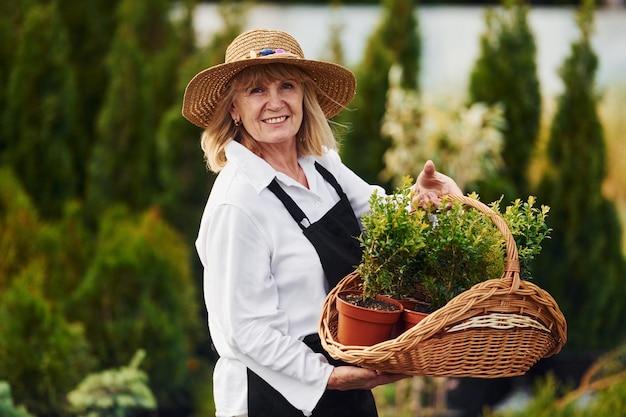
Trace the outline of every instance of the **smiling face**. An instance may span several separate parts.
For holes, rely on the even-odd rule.
[[[266,144],[272,145],[293,142],[301,126],[303,118],[303,87],[300,81],[293,76],[265,71],[258,73],[242,73],[235,86],[237,90],[230,112],[232,120],[240,120],[247,133],[262,146]]]

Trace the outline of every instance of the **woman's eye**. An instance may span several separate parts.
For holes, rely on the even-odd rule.
[[[294,84],[290,82],[285,82],[282,84],[282,88],[285,89],[290,89],[294,88]]]
[[[263,92],[263,88],[261,87],[250,88],[250,94],[259,94]]]

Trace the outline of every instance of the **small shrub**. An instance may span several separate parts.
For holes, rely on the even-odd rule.
[[[156,400],[147,384],[148,378],[146,374],[137,368],[145,356],[144,350],[138,350],[128,366],[105,371],[87,376],[76,388],[68,394],[68,399],[72,407],[72,411],[77,413],[78,417],[124,417],[137,410],[156,410]]]
[[[30,414],[29,414],[25,407],[15,405],[12,399],[10,387],[8,383],[4,381],[0,381],[0,416],[5,417],[34,417]]]
[[[416,284],[414,272],[411,267],[410,259],[425,245],[425,231],[428,225],[425,211],[419,210],[412,214],[409,209],[412,195],[410,187],[411,181],[410,177],[405,177],[401,185],[396,192],[389,196],[381,195],[374,193],[370,199],[370,212],[361,218],[364,230],[360,238],[364,249],[361,263],[357,268],[364,282],[363,286],[365,297],[370,298],[377,294],[391,295],[395,298],[402,298],[402,295],[412,291]]]
[[[503,237],[494,224],[482,213],[477,210],[465,207],[456,201],[449,210],[441,210],[431,214],[431,226],[426,235],[426,246],[416,257],[415,268],[433,309],[440,308],[453,298],[479,282],[500,277],[502,273],[504,264]]]

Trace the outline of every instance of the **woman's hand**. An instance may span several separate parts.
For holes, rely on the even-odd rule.
[[[412,188],[414,195],[412,202],[415,208],[418,206],[426,209],[432,206],[438,207],[441,203],[441,196],[448,194],[462,195],[462,192],[453,179],[441,173],[437,172],[434,163],[429,159],[425,164],[423,170],[418,176],[416,182]]]
[[[408,375],[387,373],[381,373],[376,371],[353,366],[340,366],[333,369],[327,384],[327,389],[332,390],[341,390],[341,391],[357,389],[364,389],[368,390],[377,386],[395,382],[411,376]]]

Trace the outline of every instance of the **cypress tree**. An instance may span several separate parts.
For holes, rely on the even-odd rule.
[[[551,212],[553,239],[547,242],[535,268],[538,283],[555,297],[564,312],[569,328],[568,345],[570,349],[604,349],[617,344],[626,337],[625,307],[626,269],[621,246],[622,232],[614,205],[602,195],[602,184],[606,175],[606,148],[603,129],[597,114],[598,97],[595,85],[595,76],[599,62],[591,43],[594,14],[594,0],[585,0],[577,15],[580,38],[571,44],[571,51],[559,71],[565,88],[558,100],[557,110],[553,120],[547,151],[549,169],[538,188],[541,200],[552,207]]]
[[[26,12],[35,0],[24,0],[22,1],[8,1],[0,2],[0,109],[5,108],[5,102],[10,99],[6,94],[9,76],[19,40],[22,32],[22,26],[24,18]],[[0,156],[5,152],[9,138],[4,130],[0,128]]]
[[[349,125],[351,130],[347,133],[343,147],[343,157],[348,166],[367,181],[374,183],[380,182],[379,175],[383,168],[383,154],[389,146],[389,141],[382,138],[381,133],[382,120],[385,113],[386,96],[389,84],[388,77],[391,66],[398,63],[403,69],[402,88],[419,90],[419,71],[420,43],[418,23],[415,11],[415,3],[411,0],[385,0],[382,5],[384,15],[379,26],[369,39],[362,61],[356,70],[357,84],[357,93],[355,99],[349,107],[355,111],[344,111],[338,121]]]
[[[527,172],[539,131],[541,115],[541,95],[535,59],[536,49],[534,38],[527,22],[528,8],[522,0],[505,0],[501,10],[487,9],[485,16],[487,28],[481,39],[481,53],[472,70],[469,86],[470,102],[484,102],[490,105],[503,103],[508,127],[504,132],[504,146],[502,153],[504,164],[503,170],[497,174],[498,179],[488,188],[488,181],[477,185],[487,201],[495,200],[501,195],[503,187],[511,199],[529,193]],[[492,189],[500,186],[499,190]]]
[[[77,91],[74,71],[68,66],[69,44],[67,33],[59,17],[55,3],[32,6],[26,13],[8,81],[6,101],[2,114],[5,145],[1,160],[10,166],[18,176],[43,217],[54,217],[60,215],[63,202],[77,195],[78,162],[72,151],[73,143],[79,140],[76,129],[78,112]]]
[[[215,176],[208,172],[199,143],[201,129],[195,126],[182,117],[181,112],[182,97],[188,82],[195,74],[204,69],[224,62],[225,50],[230,43],[242,30],[247,8],[233,1],[224,1],[218,8],[224,24],[224,30],[215,34],[206,46],[194,49],[180,65],[178,81],[173,85],[172,92],[176,98],[160,120],[157,137],[160,165],[160,180],[164,186],[159,203],[163,207],[166,218],[183,233],[190,243],[195,240],[201,214]]]
[[[115,11],[120,0],[82,0],[78,2],[74,0],[56,0],[61,18],[67,30],[70,42],[70,52],[68,58],[69,63],[75,71],[78,89],[78,100],[80,113],[76,119],[76,127],[79,135],[72,148],[77,164],[77,186],[80,197],[84,197],[85,192],[88,162],[94,142],[96,117],[102,104],[102,99],[105,95],[108,78],[105,60],[110,47],[116,25]]]
[[[135,210],[140,210],[157,201],[164,187],[160,179],[159,157],[156,139],[159,120],[175,99],[179,103],[180,97],[175,95],[172,85],[176,85],[178,68],[182,59],[189,50],[190,37],[176,30],[171,20],[171,2],[164,0],[145,2],[122,0],[118,8],[118,24],[107,60],[109,82],[97,124],[97,136],[88,170],[87,200],[94,215],[113,202],[124,202]]]

